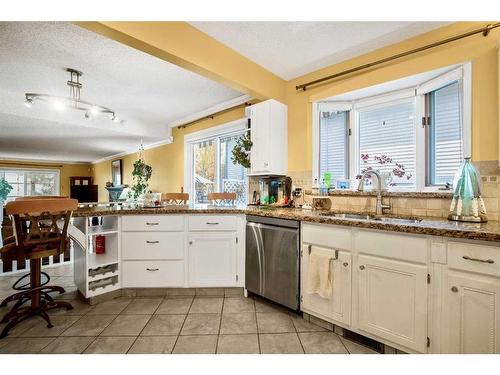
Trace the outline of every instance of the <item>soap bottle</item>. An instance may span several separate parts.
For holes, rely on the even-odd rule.
[[[312,195],[315,196],[319,195],[319,189],[318,180],[319,179],[315,178],[314,183],[312,187]]]

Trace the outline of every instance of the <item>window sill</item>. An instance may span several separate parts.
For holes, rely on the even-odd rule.
[[[413,198],[420,198],[451,199],[453,195],[453,191],[424,191],[420,192],[414,191],[383,191],[381,195],[388,197]],[[329,196],[376,196],[378,192],[374,191],[367,191],[347,190],[337,189],[337,190],[329,192]],[[312,191],[306,191],[305,194],[307,195],[311,195]]]

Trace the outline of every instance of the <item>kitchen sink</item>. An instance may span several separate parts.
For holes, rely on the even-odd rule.
[[[321,213],[321,216],[327,216],[331,217],[340,218],[360,220],[371,220],[378,221],[395,223],[404,224],[417,223],[423,220],[422,219],[416,218],[405,218],[384,216],[380,216],[368,214],[341,213],[333,213],[327,212],[329,213]]]

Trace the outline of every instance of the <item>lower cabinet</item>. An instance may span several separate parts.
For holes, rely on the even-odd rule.
[[[236,233],[224,233],[210,232],[208,233],[202,233],[190,234],[188,238],[188,283],[190,287],[229,287],[236,286],[238,281],[237,268],[237,237]]]
[[[367,332],[420,352],[426,352],[427,337],[427,266],[414,264],[406,262],[370,256],[358,255],[358,268],[356,274],[358,278],[358,329]]]
[[[307,290],[307,276],[303,279],[302,304],[303,309],[319,314],[325,319],[345,324],[350,325],[351,319],[351,254],[346,251],[312,245],[304,245],[302,252],[302,275],[308,275],[309,273],[308,267],[309,261],[309,256],[312,251],[329,256],[332,258],[331,266],[333,289],[333,294],[331,299],[322,298],[317,294],[309,294]]]
[[[444,336],[445,352],[450,353],[500,353],[500,283],[498,278],[463,272],[450,271],[448,272],[444,295],[445,299],[445,311],[444,322],[447,326]]]

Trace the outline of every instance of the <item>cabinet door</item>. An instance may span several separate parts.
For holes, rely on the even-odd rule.
[[[302,295],[303,299],[302,304],[303,308],[309,312],[318,314],[334,322],[339,322],[350,326],[351,320],[351,255],[348,251],[337,250],[337,259],[335,259],[335,249],[316,246],[314,245],[304,245],[302,252]],[[309,260],[309,254],[314,251],[334,258],[331,267],[333,278],[333,295],[331,299],[326,299],[321,297],[317,294],[309,294],[307,284],[309,272],[308,268]]]
[[[360,329],[420,352],[426,352],[427,334],[427,266],[375,257],[360,255],[359,257],[357,273],[358,277],[358,325]]]
[[[253,144],[251,152],[251,173],[265,173],[271,171],[270,150],[270,141],[271,143],[270,134],[270,103],[264,102],[252,106],[251,111],[251,137]]]
[[[189,236],[188,255],[188,278],[190,287],[228,287],[235,286],[237,281],[236,262],[236,233],[201,233],[199,234],[192,234]]]
[[[500,353],[500,280],[493,277],[485,277],[473,274],[449,271],[445,294],[445,323],[447,327],[445,334],[445,352],[450,353]]]

